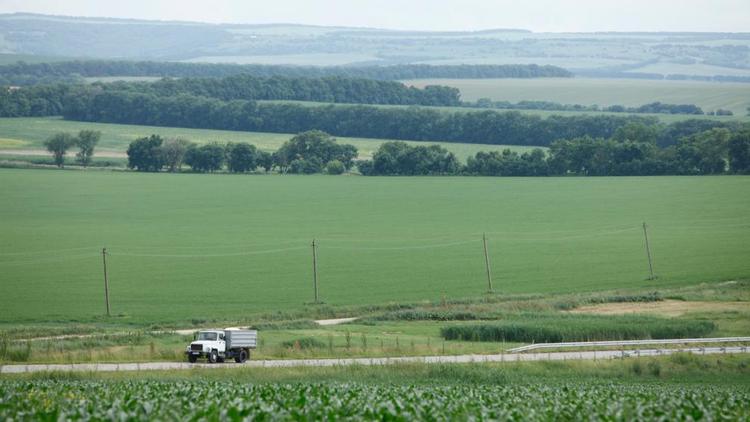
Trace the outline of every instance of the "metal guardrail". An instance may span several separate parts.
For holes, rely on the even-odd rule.
[[[722,338],[704,338],[682,339],[641,340],[611,341],[575,342],[549,343],[538,343],[507,350],[506,353],[518,353],[532,350],[575,347],[607,347],[628,346],[651,345],[678,344],[694,344],[699,343],[703,344],[724,343],[733,343],[750,342],[750,337],[726,337]]]

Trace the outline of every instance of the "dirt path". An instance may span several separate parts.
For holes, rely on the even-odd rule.
[[[349,318],[344,318],[330,319],[318,320],[314,321],[319,325],[324,326],[328,326],[337,325],[345,323],[354,321],[360,318],[356,317],[351,317]]]
[[[607,315],[628,314],[655,314],[672,317],[680,316],[687,313],[700,312],[717,312],[738,311],[750,312],[750,302],[734,301],[736,302],[722,301],[691,301],[666,300],[662,301],[640,303],[636,302],[616,303],[609,303],[585,306],[579,307],[568,312],[573,313],[587,313]]]
[[[681,352],[685,353],[704,354],[749,353],[750,349],[746,347],[713,347],[709,348],[675,349],[653,349],[634,351],[617,351],[565,352],[515,354],[475,355],[372,358],[331,359],[267,360],[248,361],[244,364],[195,364],[176,362],[128,363],[116,364],[66,364],[8,365],[0,366],[0,374],[12,374],[49,371],[82,372],[100,372],[166,370],[185,370],[196,368],[218,369],[225,368],[264,367],[272,368],[289,367],[322,367],[359,365],[370,366],[410,363],[441,364],[448,363],[509,363],[535,361],[599,360],[635,358],[664,355]]]

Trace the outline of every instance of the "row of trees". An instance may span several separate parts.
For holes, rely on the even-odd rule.
[[[461,165],[453,154],[439,146],[411,146],[403,142],[388,142],[383,144],[373,156],[373,160],[359,163],[360,172],[365,175],[456,175],[509,176],[541,176],[564,175],[600,176],[669,175],[706,175],[727,173],[750,174],[750,129],[734,133],[724,129],[713,129],[683,139],[676,145],[661,149],[652,142],[627,139],[598,139],[587,137],[557,141],[553,143],[547,154],[541,148],[520,154],[508,149],[502,151],[480,152],[468,159],[466,165]]]
[[[398,141],[384,142],[369,160],[356,161],[357,149],[353,145],[339,144],[327,133],[315,130],[297,134],[273,153],[262,151],[247,143],[232,143],[225,145],[214,143],[198,145],[183,139],[164,139],[157,135],[136,139],[127,150],[129,167],[138,171],[179,171],[184,163],[196,172],[213,172],[225,169],[235,173],[253,172],[257,170],[304,174],[320,173],[339,174],[349,171],[356,166],[362,175],[448,175],[527,176],[576,175],[587,176],[670,175],[706,175],[727,173],[750,174],[750,129],[733,132],[723,128],[713,129],[682,138],[676,145],[661,149],[647,130],[636,125],[630,125],[617,131],[614,137],[607,139],[586,137],[555,141],[547,152],[539,148],[520,154],[511,150],[479,152],[462,164],[453,153],[438,145],[412,145]],[[76,159],[83,165],[88,165],[101,134],[91,131],[82,131],[76,136],[64,133],[56,134],[45,143],[61,167],[67,150],[76,144],[80,149]]]
[[[216,64],[142,61],[86,60],[49,63],[31,63],[20,62],[0,66],[0,85],[28,85],[58,81],[82,81],[84,77],[133,76],[164,77],[186,78],[191,77],[225,77],[243,74],[260,77],[284,76],[289,77],[320,77],[333,76],[387,80],[424,79],[431,78],[528,78],[551,77],[572,77],[571,73],[561,68],[553,66],[523,65],[424,65],[413,64],[384,66],[336,66],[330,67],[304,66]]]
[[[283,133],[296,133],[318,129],[337,136],[408,140],[517,145],[546,146],[559,139],[571,139],[587,136],[594,138],[611,138],[619,128],[635,123],[653,133],[659,146],[675,145],[682,137],[721,127],[736,130],[742,125],[738,122],[721,122],[704,119],[691,119],[662,126],[656,118],[636,115],[592,115],[543,117],[511,111],[460,111],[452,112],[419,107],[397,108],[351,105],[312,106],[286,103],[258,103],[240,100],[228,101],[184,95],[168,96],[117,91],[78,93],[69,99],[63,112],[66,119],[85,121]]]
[[[196,78],[164,79],[154,82],[117,82],[105,84],[97,84],[99,89],[146,93],[161,96],[172,96],[184,94],[224,100],[291,100],[342,103],[453,106],[461,105],[459,89],[443,86],[427,86],[423,89],[407,86],[400,82],[333,76],[319,78],[299,77],[295,78],[278,76],[262,77],[247,75],[237,75],[224,78]]]
[[[644,175],[702,175],[726,173],[750,174],[750,132],[730,135],[724,130],[720,129],[684,140],[677,146],[661,149],[652,144],[627,140],[623,142],[612,139],[595,139],[588,137],[554,142],[547,157],[541,148],[522,154],[509,150],[477,153],[474,157],[470,157],[465,166],[458,165],[450,153],[438,146],[430,146],[431,154],[425,154],[426,147],[411,147],[403,143],[384,144],[374,156],[372,162],[360,164],[360,171],[367,175],[418,175],[441,174],[456,175],[463,174],[489,176],[540,176],[563,175],[606,176]],[[416,161],[413,157],[432,157]],[[439,161],[433,157],[445,157]],[[441,167],[442,163],[452,163]]]
[[[601,107],[597,105],[563,104],[555,102],[545,101],[531,101],[527,100],[514,103],[506,101],[494,101],[488,98],[481,98],[475,102],[464,102],[464,106],[479,108],[512,109],[529,110],[562,111],[599,111],[620,113],[643,114],[647,113],[652,114],[678,114],[703,115],[706,113],[699,107],[692,104],[670,104],[658,102],[654,102],[637,107],[628,107],[620,105],[614,105],[605,107]],[[734,114],[730,111],[719,109],[712,114],[725,115],[730,115]]]
[[[156,172],[166,169],[172,172],[180,170],[183,164],[190,166],[191,170],[200,173],[220,171],[225,168],[230,172],[237,173],[253,172],[259,169],[268,172],[275,169],[283,173],[291,173],[308,174],[325,172],[331,174],[341,174],[352,169],[358,151],[353,145],[339,144],[329,134],[319,131],[308,131],[297,135],[286,142],[274,153],[265,152],[248,143],[230,143],[226,145],[215,143],[199,145],[183,139],[164,139],[157,135],[137,139],[130,144],[127,150],[129,168],[139,171]]]
[[[64,167],[66,154],[70,148],[77,147],[78,151],[76,154],[76,162],[85,167],[91,164],[95,148],[101,137],[101,132],[89,130],[81,130],[76,136],[69,133],[63,132],[58,133],[52,136],[44,142],[44,146],[53,156],[55,164],[59,167]]]

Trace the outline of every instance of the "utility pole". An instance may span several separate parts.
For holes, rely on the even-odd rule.
[[[104,279],[105,295],[105,299],[107,316],[110,316],[110,307],[109,296],[108,279],[106,261],[107,251],[106,253],[106,248],[102,248],[103,267]]]
[[[491,272],[490,260],[489,259],[487,243],[486,234],[483,233],[483,242],[485,262],[487,278],[488,286],[488,292],[492,293],[493,291]]]
[[[319,304],[318,286],[317,263],[317,246],[314,238],[312,244],[313,265],[314,291],[314,303]]]
[[[643,229],[646,249],[649,267],[650,275],[649,280],[653,280],[656,278],[654,274],[652,260],[647,230],[647,226],[645,222],[643,224]]]

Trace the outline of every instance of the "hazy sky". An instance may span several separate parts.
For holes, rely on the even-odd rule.
[[[243,23],[270,23],[285,22],[323,25],[362,26],[399,29],[469,30],[493,28],[522,28],[537,31],[707,31],[750,32],[750,0],[376,0],[216,0],[210,1],[178,0],[0,0],[0,13],[25,12],[81,16],[99,16],[148,19]]]

